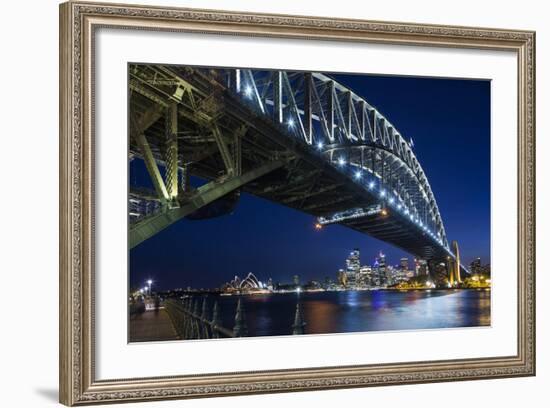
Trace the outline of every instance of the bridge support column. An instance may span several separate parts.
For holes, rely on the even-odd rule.
[[[328,89],[327,90],[327,111],[328,121],[329,137],[331,142],[334,142],[334,87],[334,81],[329,81],[327,85]]]
[[[181,168],[181,180],[180,191],[184,193],[189,191],[191,186],[190,185],[190,181],[189,164],[183,164]]]
[[[169,197],[168,192],[161,175],[154,157],[146,138],[144,133],[140,132],[136,134],[136,140],[143,156],[144,160],[149,176],[150,176],[157,194],[161,200],[164,203],[169,201]]]
[[[352,96],[351,91],[348,91],[346,96],[347,102],[347,113],[346,124],[348,131],[350,139],[352,134],[352,129],[353,109],[354,111]]]
[[[455,278],[457,283],[462,283],[461,274],[460,268],[461,268],[460,258],[460,254],[459,250],[458,243],[457,241],[452,241],[452,249],[454,253],[455,256],[454,269]]]
[[[228,146],[221,132],[221,131],[216,123],[211,123],[211,130],[223,160],[226,171],[228,176],[232,176],[235,172],[234,163]]]
[[[311,73],[305,73],[304,76],[304,127],[306,139],[310,145],[313,137],[312,114],[312,92],[313,82]]]
[[[242,174],[242,140],[245,136],[247,131],[247,126],[242,125],[234,132],[233,151],[234,164],[235,174],[238,176]]]
[[[230,87],[235,93],[239,93],[240,92],[241,84],[241,70],[239,69],[235,69],[230,71]]]
[[[449,256],[447,256],[446,265],[447,272],[448,276],[448,280],[451,287],[455,286],[455,263],[453,259]]]
[[[283,119],[282,98],[283,93],[282,72],[277,70],[273,75],[273,96],[274,106],[273,110],[274,120],[278,123],[283,123],[284,117]]]
[[[166,116],[166,188],[171,205],[177,205],[178,187],[178,141],[177,137],[178,129],[178,107],[176,103],[171,103],[167,109]]]

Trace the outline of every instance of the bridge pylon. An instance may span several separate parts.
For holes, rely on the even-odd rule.
[[[462,283],[460,268],[461,268],[460,259],[460,254],[458,245],[457,241],[452,241],[452,250],[454,255],[454,259],[449,256],[447,258],[447,266],[449,274],[449,282],[451,287],[458,283]]]
[[[455,240],[456,241],[452,241],[452,249],[455,256],[455,259],[453,265],[454,272],[455,276],[454,276],[457,283],[462,283],[460,268],[461,268],[460,258],[460,254],[458,244],[459,243]]]

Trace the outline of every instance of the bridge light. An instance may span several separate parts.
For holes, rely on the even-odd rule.
[[[323,142],[319,141],[321,142],[318,142],[317,147],[319,150],[322,150],[324,146]]]
[[[383,208],[381,211],[381,215],[384,216],[388,215],[388,212],[386,208]]]
[[[389,203],[392,204],[393,204],[395,200],[394,199],[392,196],[389,200]]]
[[[344,166],[346,163],[345,159],[341,157],[338,159],[338,163],[340,166]]]
[[[356,171],[355,176],[356,179],[360,179],[362,176],[362,175],[361,171]]]
[[[323,225],[319,223],[316,223],[315,226],[315,230],[319,230],[318,231],[322,229],[323,227]]]
[[[295,127],[294,126],[294,120],[293,118],[289,118],[287,122],[288,126],[291,128]]]
[[[375,184],[372,180],[368,185],[369,189],[373,189],[375,185]]]
[[[398,204],[397,207],[400,211],[402,207],[402,205],[400,204]]]
[[[385,197],[386,193],[385,190],[381,190],[380,195],[381,197]]]
[[[252,90],[251,86],[247,85],[244,89],[245,96],[250,97],[252,96]]]

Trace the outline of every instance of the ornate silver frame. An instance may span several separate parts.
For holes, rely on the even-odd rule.
[[[68,405],[294,391],[445,381],[527,376],[535,375],[535,32],[526,31],[305,17],[127,5],[69,2],[60,5],[60,401]],[[93,50],[95,29],[104,26],[150,30],[177,31],[256,36],[439,46],[513,51],[517,54],[518,72],[518,347],[516,355],[487,358],[353,366],[328,367],[240,373],[128,379],[96,380],[94,372],[94,257],[93,234],[94,195],[93,164]]]

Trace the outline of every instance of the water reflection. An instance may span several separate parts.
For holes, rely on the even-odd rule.
[[[296,303],[301,301],[303,314],[306,323],[305,334],[315,334],[388,330],[400,330],[484,326],[490,325],[490,291],[464,290],[447,291],[449,290],[381,291],[359,291],[274,294],[243,296],[250,336],[287,335],[291,333]],[[219,298],[222,321],[226,327],[233,327],[237,296]]]

